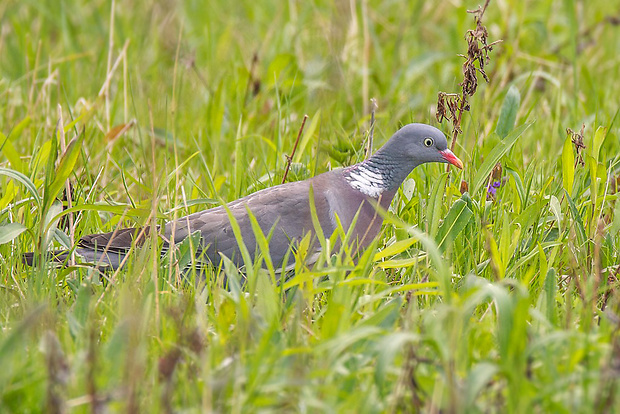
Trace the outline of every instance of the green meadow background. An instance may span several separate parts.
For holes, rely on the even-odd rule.
[[[260,259],[246,267],[247,283],[239,285],[239,272],[232,266],[191,283],[183,280],[179,269],[191,261],[192,242],[180,246],[179,260],[158,259],[155,237],[133,253],[122,271],[101,273],[87,267],[24,266],[21,253],[68,247],[81,236],[128,226],[151,226],[280,183],[304,114],[309,116],[287,180],[298,180],[363,160],[373,98],[377,99],[375,150],[404,123],[425,121],[451,134],[449,123],[435,121],[437,92],[459,92],[466,31],[474,28],[475,1],[180,1],[7,1],[0,2],[0,412],[163,412],[516,412],[619,412],[620,298],[620,156],[620,5],[605,1],[492,0],[484,17],[490,41],[503,40],[490,54],[488,84],[481,79],[454,151],[465,163],[464,171],[429,164],[416,169],[398,192],[380,237],[357,263],[344,251],[324,255],[314,269],[299,264],[286,282],[276,284]],[[583,148],[574,144],[566,128],[580,133],[583,124]],[[494,198],[487,194],[489,180],[501,183]],[[498,161],[503,168],[488,178]]]

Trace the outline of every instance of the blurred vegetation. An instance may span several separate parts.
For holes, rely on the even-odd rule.
[[[6,1],[0,3],[0,385],[0,407],[2,412],[174,412],[244,412],[267,411],[324,412],[617,412],[620,368],[620,297],[617,290],[620,271],[620,139],[619,135],[620,7],[604,1],[492,1],[483,18],[491,41],[501,39],[485,69],[490,78],[469,101],[455,153],[465,162],[465,170],[446,174],[444,165],[417,167],[398,193],[382,235],[356,265],[345,252],[324,258],[314,270],[298,266],[288,282],[274,285],[258,261],[241,288],[236,269],[229,266],[222,272],[232,281],[230,290],[222,288],[222,275],[211,275],[206,285],[181,282],[177,266],[156,257],[156,249],[137,249],[123,270],[102,275],[88,268],[24,267],[21,253],[68,247],[81,236],[125,226],[150,225],[215,205],[279,183],[304,114],[310,115],[288,179],[302,179],[361,160],[370,119],[370,98],[377,98],[375,147],[379,147],[402,123],[430,122],[450,134],[449,125],[436,123],[437,92],[458,92],[466,46],[465,33],[476,26],[470,13],[478,3],[414,1],[137,1]]]

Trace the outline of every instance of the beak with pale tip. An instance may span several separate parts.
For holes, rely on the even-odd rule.
[[[439,152],[444,160],[450,164],[451,164],[459,168],[459,169],[463,169],[463,163],[451,150],[447,149],[444,150]]]

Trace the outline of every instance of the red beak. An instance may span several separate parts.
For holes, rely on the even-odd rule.
[[[461,160],[451,151],[448,149],[444,149],[446,150],[440,151],[440,153],[445,160],[449,163],[459,168],[459,169],[463,169],[463,164]]]

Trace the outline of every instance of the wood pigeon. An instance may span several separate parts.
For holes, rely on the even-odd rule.
[[[345,231],[351,231],[354,252],[367,247],[380,231],[383,219],[377,208],[387,210],[398,188],[414,168],[428,162],[448,163],[462,169],[464,164],[448,149],[445,135],[437,129],[427,124],[412,123],[401,128],[371,157],[355,165],[330,171],[303,181],[286,183],[261,190],[221,206],[194,213],[167,223],[160,230],[164,253],[172,244],[177,245],[193,233],[201,235],[197,251],[198,260],[207,260],[217,267],[223,254],[240,267],[244,265],[237,240],[232,230],[230,217],[234,217],[240,229],[243,241],[252,258],[259,252],[249,212],[254,216],[264,235],[268,237],[271,260],[275,267],[282,270],[294,264],[294,255],[288,251],[296,248],[299,241],[309,233],[312,241],[307,260],[309,265],[318,258],[321,246],[316,240],[316,231],[312,219],[310,199],[312,193],[317,220],[325,237],[329,237],[337,228],[339,220]],[[149,229],[127,228],[108,233],[88,235],[80,239],[75,250],[77,256],[100,267],[118,269],[133,243],[142,244]],[[70,251],[51,252],[51,261],[66,262]],[[23,259],[32,266],[35,253],[25,253]],[[287,256],[287,263],[282,263]]]

